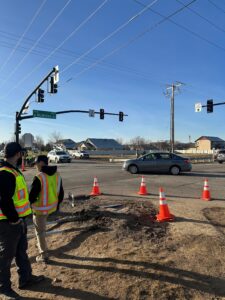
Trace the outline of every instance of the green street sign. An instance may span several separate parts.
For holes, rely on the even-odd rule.
[[[47,111],[33,110],[33,117],[45,118],[56,119],[56,113],[54,112]]]

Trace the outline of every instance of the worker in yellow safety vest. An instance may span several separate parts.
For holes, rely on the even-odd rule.
[[[12,142],[5,145],[4,152],[5,159],[0,168],[0,299],[17,299],[19,295],[11,288],[10,271],[12,261],[14,258],[18,268],[19,282],[19,288],[24,289],[33,284],[41,281],[45,277],[32,275],[32,271],[26,250],[28,246],[27,239],[27,228],[25,218],[32,213],[31,212],[27,187],[24,176],[17,167],[20,163],[22,159],[22,148],[17,142]]]
[[[37,243],[39,254],[36,258],[36,262],[41,262],[48,263],[49,259],[49,255],[46,240],[46,225],[48,216],[54,212],[59,209],[59,205],[63,200],[64,196],[64,192],[61,177],[57,171],[57,166],[48,166],[48,160],[47,156],[43,155],[39,155],[35,160],[36,167],[39,173],[34,177],[33,181],[29,195],[29,199],[32,206],[33,214],[33,222],[35,227],[35,231],[37,239]]]

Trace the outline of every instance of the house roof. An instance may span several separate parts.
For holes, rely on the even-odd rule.
[[[124,147],[115,140],[113,139],[101,139],[93,138],[89,138],[85,141],[91,144],[98,149],[115,149],[122,150],[123,148]]]
[[[61,139],[63,140],[58,140],[57,143],[76,143],[71,139]]]
[[[195,142],[201,140],[209,140],[213,142],[225,142],[223,139],[217,137],[207,136],[202,136],[195,141]]]
[[[62,144],[60,145],[63,145],[67,148],[74,148],[76,146],[76,142],[75,142],[71,139],[61,139],[63,140],[58,140],[56,144],[58,145]]]

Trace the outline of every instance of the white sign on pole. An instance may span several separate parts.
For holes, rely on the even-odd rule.
[[[58,83],[59,79],[59,66],[57,66],[59,65],[55,66],[54,80],[54,83]]]
[[[200,103],[196,103],[195,106],[195,112],[201,112],[202,110],[202,104]]]
[[[89,109],[89,117],[95,117],[95,110]]]

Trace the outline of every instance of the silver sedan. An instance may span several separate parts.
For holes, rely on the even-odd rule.
[[[192,166],[189,159],[180,156],[172,153],[164,152],[157,152],[153,153],[149,153],[139,158],[125,161],[123,165],[123,170],[129,171],[130,173],[135,174],[139,172],[143,172],[164,173],[169,173],[173,175],[177,175],[181,172],[186,172],[191,171],[192,167]]]

